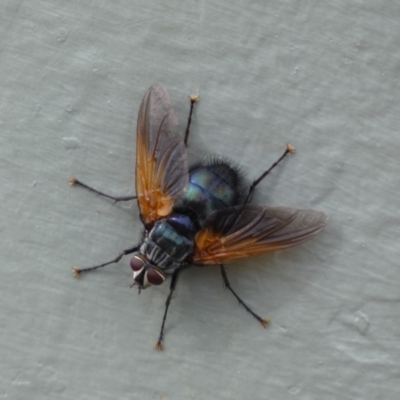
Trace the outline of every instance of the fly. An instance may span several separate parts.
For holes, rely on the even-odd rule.
[[[74,178],[70,178],[70,185],[79,185],[93,192],[118,202],[137,199],[141,220],[144,226],[144,233],[141,243],[123,251],[114,260],[89,268],[73,268],[75,278],[83,272],[91,271],[120,261],[123,256],[134,253],[130,263],[133,274],[133,284],[140,290],[160,285],[171,276],[170,289],[166,302],[159,336],[154,348],[163,351],[164,328],[169,307],[179,273],[191,265],[198,266],[219,265],[224,284],[248,312],[265,327],[269,321],[252,311],[230,286],[224,264],[298,245],[312,238],[326,225],[327,217],[323,212],[282,207],[269,207],[262,205],[251,204],[252,196],[256,187],[294,148],[289,144],[281,157],[252,183],[248,189],[244,189],[241,177],[237,169],[224,159],[215,158],[206,162],[200,162],[189,167],[187,159],[187,145],[194,104],[198,101],[198,96],[190,96],[190,111],[184,137],[171,133],[177,122],[167,90],[160,83],[156,83],[147,91],[140,106],[137,123],[136,166],[136,196],[114,197],[94,189]]]

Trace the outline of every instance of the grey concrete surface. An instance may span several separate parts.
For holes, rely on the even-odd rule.
[[[199,1],[23,1],[9,0],[0,4],[0,116],[1,272],[0,399],[275,399],[375,399],[398,400],[400,379],[399,235],[399,139],[400,3],[389,1]],[[255,202],[323,210],[331,217],[328,225],[317,238],[300,247],[230,265],[227,269],[233,287],[259,313],[272,321],[264,331],[223,287],[218,268],[192,269],[182,274],[168,315],[164,353],[152,350],[159,331],[168,285],[146,290],[139,296],[130,286],[132,280],[128,256],[117,265],[75,280],[70,269],[75,265],[90,266],[110,259],[140,239],[141,226],[136,204],[115,204],[67,183],[71,174],[94,186],[115,195],[133,194],[136,114],[143,94],[157,80],[167,87],[183,131],[188,113],[188,94],[200,94],[201,100],[194,114],[189,154],[192,161],[211,153],[227,156],[242,167],[250,182],[280,155],[288,141],[298,150],[259,187]]]

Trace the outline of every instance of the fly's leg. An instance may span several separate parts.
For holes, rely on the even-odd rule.
[[[118,263],[121,259],[124,256],[130,254],[139,250],[140,246],[140,245],[134,247],[123,251],[114,259],[108,262],[95,266],[81,269],[77,267],[73,267],[73,271],[75,278],[79,278],[82,272],[86,272],[95,270],[114,263]]]
[[[179,271],[176,271],[172,276],[170,287],[170,292],[167,298],[165,305],[165,309],[163,318],[160,332],[159,337],[157,342],[154,346],[154,349],[160,351],[164,350],[163,340],[164,332],[164,327],[166,319],[169,306],[171,301],[172,295],[175,289]]]
[[[249,189],[249,191],[244,204],[246,204],[250,203],[255,187],[280,163],[289,153],[294,153],[295,149],[292,145],[288,144],[285,151],[282,155],[271,167],[261,174],[261,176],[252,183]]]
[[[221,263],[220,267],[223,280],[226,288],[230,290],[231,292],[242,306],[257,320],[261,323],[264,329],[269,322],[269,319],[265,318],[264,319],[252,311],[236,293],[232,288],[229,283],[225,269],[223,265]]]
[[[87,268],[82,269],[77,267],[73,267],[73,273],[76,278],[80,277],[81,273],[95,270],[111,264],[119,262],[123,256],[134,252],[139,250],[140,246],[135,246],[135,247],[122,251],[116,258],[108,262],[95,266]],[[115,202],[132,200],[137,198],[136,196],[132,196],[118,197],[111,196],[92,188],[73,177],[70,177],[69,183],[71,186],[78,185],[83,187],[90,191],[107,198],[114,200]]]
[[[91,187],[83,183],[77,179],[73,177],[69,178],[69,183],[71,186],[78,185],[83,187],[90,191],[91,191],[101,196],[114,200],[116,203],[122,201],[128,201],[133,200],[137,198],[137,196],[130,196],[116,197],[106,194]]]
[[[191,102],[189,115],[186,130],[185,132],[184,143],[187,148],[187,144],[190,128],[190,127],[192,116],[194,105],[196,103],[199,101],[199,96],[197,95],[191,95],[190,97],[189,95],[190,102]]]

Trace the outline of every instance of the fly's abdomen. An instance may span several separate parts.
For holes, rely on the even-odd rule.
[[[184,215],[173,215],[168,218],[157,221],[145,239],[139,251],[146,256],[149,261],[156,266],[162,269],[169,274],[173,273],[178,269],[187,264],[194,252],[194,239],[195,232],[193,224],[189,217]]]
[[[224,161],[217,160],[209,164],[204,165],[202,164],[192,167],[189,171],[189,185],[181,202],[176,208],[181,212],[187,213],[195,222],[198,227],[201,227],[208,215],[217,210],[234,206],[239,203],[240,195],[240,178],[237,171]]]

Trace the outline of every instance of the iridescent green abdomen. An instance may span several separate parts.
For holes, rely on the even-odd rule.
[[[202,226],[208,215],[217,210],[234,206],[238,204],[240,199],[240,179],[236,170],[224,161],[217,160],[209,164],[201,164],[193,166],[189,171],[189,185],[182,200],[176,207],[177,212],[189,215],[198,228]]]

